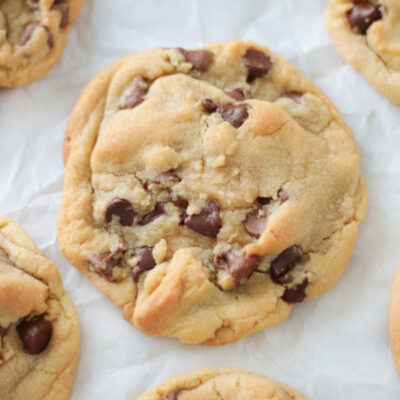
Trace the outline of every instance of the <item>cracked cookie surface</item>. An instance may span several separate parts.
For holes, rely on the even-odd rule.
[[[46,400],[62,400],[68,398],[77,364],[79,345],[79,328],[77,315],[71,301],[64,290],[56,266],[44,257],[20,225],[0,215],[0,398],[4,400],[24,400],[28,398]]]
[[[30,83],[40,78],[50,70],[61,56],[66,43],[69,29],[77,17],[84,3],[84,0],[0,0],[0,87],[19,87]]]
[[[395,274],[391,291],[390,301],[389,308],[389,316],[388,320],[392,354],[399,377],[400,375],[400,265]]]
[[[326,21],[328,30],[339,52],[345,61],[358,71],[375,88],[394,103],[400,104],[400,2],[396,0],[330,0],[330,5],[326,14]]]
[[[124,311],[124,317],[142,331],[150,335],[176,337],[188,343],[224,344],[280,322],[288,316],[294,304],[323,293],[336,283],[348,263],[367,204],[367,190],[359,170],[359,155],[351,132],[326,96],[286,61],[254,42],[211,43],[202,50],[156,49],[125,58],[101,72],[87,87],[73,111],[66,133],[64,152],[66,163],[65,185],[58,221],[58,235],[61,248],[71,263],[85,274]]]
[[[210,367],[184,373],[165,380],[161,385],[157,386],[138,397],[137,400],[200,400],[205,398],[209,400],[236,400],[243,399],[266,400],[307,400],[307,397],[295,390],[282,383],[270,379],[262,375],[246,371],[242,369],[225,367],[224,368]]]

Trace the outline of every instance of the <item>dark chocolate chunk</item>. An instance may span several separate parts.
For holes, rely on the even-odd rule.
[[[218,233],[221,228],[222,224],[220,216],[220,208],[218,202],[214,200],[210,200],[207,205],[199,214],[187,216],[184,220],[184,225],[190,229],[196,232],[206,236],[213,237],[217,237]]]
[[[296,262],[302,257],[303,253],[302,249],[298,246],[294,245],[286,249],[277,256],[271,263],[270,270],[270,274],[273,281],[277,283],[287,283],[286,275],[289,271],[293,269]]]
[[[293,100],[297,103],[299,104],[301,103],[301,99],[303,95],[303,93],[297,91],[291,90],[290,90],[283,92],[280,97],[284,97],[289,98]]]
[[[248,90],[240,88],[237,88],[230,91],[226,91],[225,93],[229,96],[237,101],[242,101],[245,99],[250,97],[250,93]]]
[[[229,252],[224,252],[216,256],[214,262],[216,268],[225,270],[226,272],[230,274],[236,284],[243,283],[251,274],[256,268],[260,259],[256,256],[252,256],[248,257],[244,254],[240,254],[233,251],[227,251]]]
[[[240,127],[248,117],[248,104],[238,104],[234,105],[230,104],[225,104],[227,105],[222,105],[218,106],[217,111],[225,121],[229,122],[233,126],[236,128]]]
[[[267,205],[271,202],[272,198],[260,197],[258,197],[257,200],[258,203],[262,205]]]
[[[146,79],[140,75],[137,75],[133,80],[133,85],[131,93],[127,99],[126,100],[124,107],[126,109],[131,109],[143,102],[146,94],[148,90],[148,85]]]
[[[294,287],[286,289],[282,297],[283,300],[290,303],[300,303],[305,299],[306,295],[305,290],[308,284],[308,280],[309,279],[305,278],[302,283],[294,286]]]
[[[106,211],[106,219],[107,223],[111,222],[115,215],[119,220],[120,225],[125,226],[132,226],[134,218],[136,214],[131,204],[128,200],[121,198],[118,197],[114,198],[108,203]]]
[[[202,105],[204,109],[207,113],[212,113],[216,111],[218,107],[214,102],[212,99],[207,98],[203,100],[202,101]]]
[[[160,184],[162,185],[168,183],[176,183],[180,181],[180,179],[177,174],[173,171],[167,171],[158,175],[154,178],[146,181],[144,186],[146,190],[148,188],[150,184]]]
[[[267,225],[268,217],[268,208],[265,206],[257,209],[249,213],[243,223],[246,231],[249,235],[257,239],[261,236],[265,229]],[[262,215],[259,214],[262,212]]]
[[[258,50],[252,49],[248,49],[242,59],[245,65],[248,70],[248,79],[247,77],[248,82],[252,82],[257,78],[267,74],[272,67],[272,61],[270,57],[264,53]]]
[[[143,246],[135,249],[133,253],[137,260],[137,264],[133,267],[132,271],[132,275],[134,282],[138,282],[141,274],[146,271],[153,269],[157,265],[153,257],[152,252],[153,248],[148,246]]]
[[[192,68],[200,72],[206,72],[213,60],[213,53],[207,50],[185,50],[181,48],[176,49],[183,55],[185,59],[188,63],[192,64]]]
[[[186,199],[180,196],[173,193],[170,193],[170,197],[172,201],[175,206],[182,209],[186,209],[188,207],[189,203]]]
[[[69,8],[67,3],[63,1],[56,1],[54,5],[51,8],[52,11],[57,11],[61,13],[60,28],[61,30],[65,29],[68,25],[69,21]]]
[[[118,248],[112,252],[108,252],[94,255],[90,256],[88,261],[91,266],[99,273],[105,277],[108,281],[114,281],[113,274],[113,270],[119,263],[119,261],[121,250],[122,249]]]
[[[178,396],[181,390],[175,390],[169,393],[165,396],[165,400],[177,400],[178,398]]]
[[[19,44],[20,46],[24,46],[31,38],[34,32],[37,28],[41,26],[42,25],[38,22],[28,22],[24,27],[21,33],[19,40]]]
[[[31,354],[35,355],[40,353],[44,351],[47,347],[52,335],[52,329],[53,331],[52,323],[41,318],[35,318],[29,321],[23,321],[19,324],[17,328],[19,336],[24,346],[25,350]]]
[[[382,18],[382,16],[379,5],[375,5],[371,3],[362,1],[357,1],[352,9],[348,12],[348,19],[352,30],[356,33],[361,34],[365,34],[372,23]]]
[[[278,197],[282,203],[286,202],[290,198],[288,193],[283,189],[280,189],[278,192]]]
[[[152,222],[159,217],[165,214],[166,213],[164,204],[162,203],[157,203],[155,206],[154,210],[147,214],[140,220],[139,225],[143,226],[148,224]]]

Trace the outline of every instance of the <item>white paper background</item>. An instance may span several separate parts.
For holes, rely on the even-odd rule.
[[[0,90],[0,212],[23,224],[42,251],[58,265],[64,280],[64,285],[75,303],[80,318],[82,339],[79,365],[71,398],[75,400],[108,400],[133,399],[168,376],[203,366],[239,366],[284,381],[315,400],[360,399],[400,399],[400,383],[393,366],[387,332],[387,307],[393,273],[400,260],[399,232],[400,206],[400,163],[398,152],[400,145],[400,109],[378,94],[354,71],[342,62],[325,29],[323,15],[327,0],[88,0],[84,10],[71,32],[67,48],[60,62],[44,79],[20,90]],[[63,183],[62,146],[64,131],[69,114],[83,87],[96,72],[127,54],[154,47],[198,47],[209,41],[242,39],[251,39],[267,46],[293,63],[327,93],[354,131],[362,156],[362,169],[370,189],[370,207],[351,261],[338,285],[320,298],[296,306],[290,318],[281,324],[224,347],[189,346],[172,339],[146,337],[122,319],[121,312],[84,277],[68,264],[58,250],[56,235],[56,218]]]

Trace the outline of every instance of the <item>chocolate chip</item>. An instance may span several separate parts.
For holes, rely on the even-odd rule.
[[[134,282],[138,282],[141,274],[146,271],[153,269],[156,265],[155,261],[152,254],[152,247],[146,246],[142,246],[144,247],[139,247],[135,249],[133,255],[137,260],[137,264],[133,267],[132,271],[132,275]]]
[[[20,46],[24,46],[31,38],[34,32],[37,28],[41,26],[42,25],[38,22],[28,22],[24,27],[21,33],[19,40],[19,44]]]
[[[237,88],[230,91],[226,91],[225,93],[232,98],[238,101],[242,101],[247,98],[250,97],[250,93],[248,90],[240,88]]]
[[[69,21],[69,8],[67,3],[62,1],[58,2],[57,0],[56,2],[51,8],[52,11],[57,11],[61,13],[60,28],[61,30],[65,29],[68,25]]]
[[[150,184],[158,184],[175,183],[180,181],[180,179],[176,173],[172,171],[168,171],[160,174],[155,177],[155,178],[147,180],[144,186],[146,190],[148,188]]]
[[[302,283],[294,286],[294,287],[286,289],[282,297],[283,300],[290,303],[300,303],[305,299],[306,295],[305,290],[308,284],[308,280],[309,279],[305,278]]]
[[[212,113],[216,111],[218,107],[214,102],[214,101],[208,98],[207,98],[203,100],[202,101],[202,105],[204,109],[207,113]]]
[[[100,254],[90,256],[88,261],[93,268],[99,273],[105,277],[108,281],[114,281],[113,274],[113,270],[119,263],[119,255],[122,249],[118,248],[112,252],[108,252]]]
[[[270,270],[269,270],[272,280],[277,283],[287,283],[287,279],[285,277],[288,272],[293,269],[296,262],[301,258],[303,253],[301,247],[294,245],[286,249],[277,256],[271,263]]]
[[[170,193],[170,197],[172,201],[175,206],[182,209],[186,209],[188,206],[189,202],[184,198],[173,193]]]
[[[152,222],[159,217],[165,214],[165,207],[163,203],[157,203],[155,206],[154,210],[144,216],[139,223],[140,226],[146,225]]]
[[[119,220],[119,224],[123,226],[132,226],[134,218],[136,214],[131,204],[128,200],[121,198],[118,197],[114,198],[108,203],[106,211],[106,219],[107,223],[111,222],[115,215]]]
[[[165,400],[177,400],[178,398],[178,396],[181,390],[176,390],[174,391],[173,391],[169,393],[165,396]]]
[[[0,326],[0,338],[3,338],[6,334],[6,329]]]
[[[262,76],[269,72],[272,66],[272,61],[270,57],[261,51],[252,49],[248,49],[242,59],[244,63],[248,70],[248,74],[247,81],[251,82],[257,78]]]
[[[35,355],[40,353],[44,351],[47,347],[52,335],[52,329],[53,331],[52,323],[41,318],[36,320],[36,318],[29,321],[24,321],[19,324],[17,328],[19,336],[24,346],[25,350],[31,354]]]
[[[210,200],[207,205],[199,214],[187,216],[184,220],[184,224],[190,229],[196,232],[206,236],[213,237],[217,237],[218,233],[221,228],[222,224],[220,216],[220,208],[218,202],[214,200]]]
[[[262,205],[266,205],[270,204],[270,203],[272,200],[272,198],[258,197],[257,200],[258,203]]]
[[[247,104],[238,104],[234,105],[230,104],[225,104],[227,105],[222,105],[218,106],[217,111],[225,121],[229,122],[233,126],[236,128],[240,127],[248,117],[248,108]]]
[[[207,50],[195,50],[191,51],[182,49],[183,48],[178,48],[177,51],[180,52],[188,63],[192,64],[192,69],[196,70],[200,72],[204,72],[207,71],[213,59],[213,53]]]
[[[278,197],[282,203],[286,202],[290,198],[288,193],[283,189],[280,189],[278,192]]]
[[[243,283],[251,274],[256,268],[260,259],[256,256],[252,256],[248,257],[244,254],[239,254],[233,251],[228,251],[220,254],[215,257],[214,262],[216,268],[225,270],[226,272],[230,274],[236,284]]]
[[[126,100],[124,107],[126,109],[131,109],[143,102],[146,94],[148,90],[148,85],[146,80],[147,79],[143,78],[140,74],[133,79],[133,85],[131,93],[127,99]]]
[[[362,1],[357,1],[352,9],[348,12],[348,19],[352,30],[356,33],[361,34],[365,34],[372,23],[382,18],[382,16],[379,5],[375,5],[371,3]]]
[[[257,209],[249,213],[244,221],[244,227],[247,233],[251,236],[258,239],[262,234],[267,226],[268,216],[268,208],[265,206]],[[260,212],[262,213],[260,216]]]
[[[289,98],[293,100],[297,103],[299,104],[301,103],[301,99],[303,95],[303,93],[297,91],[291,90],[290,90],[283,92],[280,97],[284,97]]]

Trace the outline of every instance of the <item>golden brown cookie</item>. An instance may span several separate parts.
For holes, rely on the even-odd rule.
[[[391,293],[389,309],[389,333],[391,342],[392,352],[394,360],[399,375],[400,377],[400,266],[396,271],[393,283]]]
[[[84,0],[1,0],[0,5],[0,87],[19,87],[30,83],[42,77],[51,69],[60,57],[66,44],[69,28],[74,22],[84,4]]]
[[[367,204],[367,190],[359,169],[359,155],[351,132],[327,97],[288,62],[254,42],[213,43],[200,50],[155,49],[125,58],[99,73],[86,88],[73,112],[67,129],[64,153],[67,160],[64,191],[58,221],[58,234],[61,248],[69,260],[124,311],[124,318],[149,335],[176,337],[188,343],[224,344],[278,323],[288,316],[294,304],[323,293],[336,283],[348,263]]]
[[[78,320],[73,304],[64,290],[56,266],[45,258],[25,232],[21,226],[0,215],[0,400],[24,400],[28,399],[55,400],[68,399],[78,359],[79,341],[79,327]]]
[[[330,0],[331,5],[326,14],[326,21],[328,29],[337,48],[343,59],[360,73],[375,88],[394,103],[400,104],[400,2],[396,0]]]
[[[243,399],[262,400],[307,400],[307,397],[284,384],[270,379],[262,375],[246,371],[242,369],[225,367],[225,368],[210,367],[184,373],[165,380],[160,386],[157,386],[141,395],[137,400],[200,400],[204,399],[211,400],[239,400]]]

